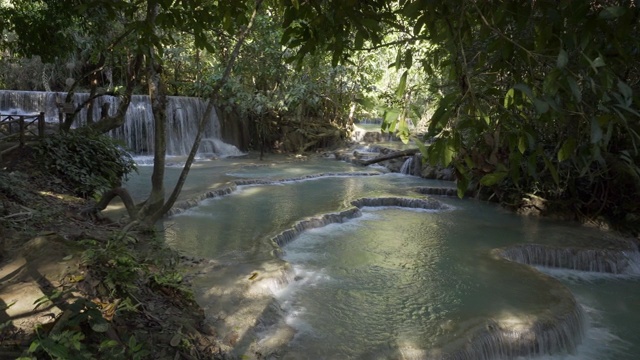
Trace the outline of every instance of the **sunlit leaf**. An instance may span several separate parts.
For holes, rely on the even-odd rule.
[[[510,107],[514,102],[514,93],[515,93],[513,88],[512,88],[507,91],[507,92],[504,99],[503,106],[506,108]]]
[[[565,161],[571,157],[576,147],[577,143],[576,144],[576,139],[572,137],[568,138],[570,139],[565,140],[561,148],[558,152],[557,157],[559,162]]]
[[[526,140],[524,136],[520,136],[518,140],[518,149],[522,155],[523,155],[527,148],[526,144]]]
[[[401,77],[395,94],[398,99],[402,99],[404,95],[406,89],[406,85],[408,73],[407,69],[402,75]]]
[[[500,182],[504,179],[505,179],[508,174],[507,172],[493,172],[495,173],[490,173],[483,176],[480,180],[480,184],[484,186],[492,186]]]

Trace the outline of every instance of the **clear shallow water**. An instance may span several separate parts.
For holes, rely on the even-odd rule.
[[[172,218],[167,223],[167,238],[170,244],[192,253],[196,253],[206,257],[225,261],[242,259],[251,260],[271,258],[271,253],[274,249],[269,240],[273,236],[304,218],[335,211],[349,207],[349,203],[365,194],[389,195],[406,193],[406,188],[423,183],[419,178],[403,177],[393,174],[379,176],[333,177],[290,182],[286,184],[259,186],[242,186],[231,195],[204,201],[201,205]]]
[[[596,241],[604,235],[595,230],[516,216],[491,205],[474,201],[445,198],[444,202],[456,207],[453,211],[433,212],[386,209],[365,212],[362,218],[306,232],[285,247],[284,258],[292,264],[299,279],[274,294],[288,324],[297,331],[293,341],[280,350],[286,359],[399,358],[423,349],[435,348],[465,334],[465,330],[487,318],[499,321],[521,321],[531,314],[541,313],[555,298],[545,277],[523,266],[496,259],[490,255],[492,249],[524,242],[572,245]],[[278,185],[243,187],[232,195],[208,201],[166,222],[168,243],[187,254],[206,257],[225,263],[253,263],[273,259],[271,237],[305,217],[344,209],[351,200],[365,196],[410,195],[413,186],[443,185],[397,174],[372,177],[324,178]],[[609,276],[545,270],[567,284],[583,307],[589,324],[584,342],[574,354],[550,356],[544,359],[635,359],[640,350],[638,305],[640,301],[639,281],[635,278],[614,278]],[[289,177],[286,166],[234,166],[225,170],[222,166],[216,172],[230,178],[262,177],[278,179]],[[301,172],[335,172],[317,168],[317,164]],[[199,282],[202,292],[217,284]],[[328,167],[347,165],[332,161]],[[269,328],[259,330],[268,336]]]
[[[356,358],[377,353],[392,356],[408,347],[426,350],[444,347],[453,340],[466,335],[468,328],[482,324],[487,317],[504,322],[544,313],[548,307],[560,301],[552,291],[556,285],[550,287],[548,278],[517,264],[495,259],[485,250],[481,242],[476,243],[465,237],[453,236],[440,230],[439,212],[412,211],[391,208],[372,212],[345,225],[331,225],[326,228],[308,231],[286,246],[284,259],[293,264],[303,283],[284,290],[276,295],[288,312],[287,323],[300,331],[290,346],[294,358]],[[331,344],[331,352],[327,350],[326,344]]]

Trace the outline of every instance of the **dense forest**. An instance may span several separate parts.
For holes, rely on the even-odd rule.
[[[0,89],[65,92],[67,104],[75,93],[90,93],[88,100],[69,111],[59,133],[33,148],[32,162],[17,170],[58,169],[77,197],[103,199],[79,205],[63,196],[66,218],[84,231],[76,243],[84,247],[83,274],[74,283],[99,283],[79,297],[55,291],[37,303],[75,301],[53,329],[38,329],[31,345],[19,344],[30,358],[92,358],[93,354],[115,358],[146,358],[157,343],[177,348],[184,358],[202,358],[210,346],[196,344],[206,336],[160,338],[146,323],[179,333],[187,325],[158,321],[157,312],[169,307],[178,313],[195,306],[175,267],[175,254],[156,256],[165,249],[146,232],[130,235],[131,229],[151,229],[174,205],[194,161],[208,116],[216,110],[224,120],[246,122],[252,151],[307,152],[344,143],[360,119],[381,119],[381,129],[417,146],[426,164],[454,169],[459,195],[470,192],[512,208],[615,227],[638,234],[640,213],[640,6],[635,0],[438,1],[419,0],[0,0]],[[154,119],[154,162],[151,193],[146,200],[135,205],[119,182],[136,167],[104,133],[123,125],[125,114],[134,94],[150,95]],[[0,169],[0,251],[6,239],[35,234],[54,223],[60,233],[75,225],[59,225],[60,218],[29,204],[47,192],[26,189],[29,177]],[[167,96],[200,97],[208,102],[202,119],[191,119],[200,129],[174,190],[165,192]],[[96,225],[85,218],[99,219],[99,213],[115,196],[123,199],[129,214],[128,223],[96,235]],[[78,127],[76,114],[91,109],[98,97],[118,97],[118,106]],[[64,236],[40,234],[48,243],[65,244]],[[146,325],[154,335],[125,336]],[[0,341],[11,329],[10,322],[0,323]],[[25,232],[23,218],[41,225]],[[164,299],[155,312],[147,305],[160,298]],[[131,311],[125,320],[115,308]],[[0,314],[14,304],[0,304]],[[53,208],[50,198],[40,205]]]
[[[89,92],[94,96],[118,96],[124,100],[116,115],[94,120],[90,127],[101,133],[118,126],[132,93],[151,94],[158,126],[162,126],[164,97],[171,94],[209,98],[219,111],[251,121],[253,147],[292,151],[309,150],[339,140],[359,118],[383,118],[382,129],[418,143],[429,163],[455,167],[460,193],[469,188],[481,188],[489,196],[516,208],[526,205],[571,212],[584,219],[602,215],[619,222],[637,212],[640,172],[638,165],[639,124],[638,91],[640,81],[638,28],[640,11],[634,1],[537,1],[526,5],[520,2],[344,1],[238,1],[230,3],[211,1],[5,1],[2,7],[2,29],[0,85],[6,89]],[[288,145],[286,134],[291,129],[307,132],[303,148]],[[327,131],[333,126],[341,132]]]

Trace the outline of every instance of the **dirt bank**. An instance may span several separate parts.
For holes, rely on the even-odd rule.
[[[79,213],[92,201],[72,196],[73,192],[59,179],[43,172],[32,164],[32,152],[27,148],[4,157],[0,165],[0,359],[14,359],[20,356],[40,358],[92,359],[97,358],[122,359],[218,359],[226,358],[211,339],[216,330],[204,323],[204,315],[184,280],[179,256],[165,246],[161,238],[152,232],[138,232],[122,233],[122,225],[104,219],[83,217]]]

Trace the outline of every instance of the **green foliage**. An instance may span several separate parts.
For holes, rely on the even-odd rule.
[[[143,265],[126,243],[120,239],[113,239],[108,241],[104,246],[98,247],[92,247],[83,253],[83,259],[84,263],[91,267],[94,272],[101,278],[108,289],[111,293],[120,292],[125,293],[135,286],[135,280],[137,280],[139,273],[143,269]]]
[[[40,326],[36,329],[36,339],[32,341],[26,352],[29,356],[21,357],[17,360],[31,360],[37,358],[46,358],[58,360],[89,360],[105,358],[112,359],[144,359],[149,355],[149,351],[132,335],[123,347],[115,340],[109,338],[106,333],[111,325],[102,315],[101,311],[95,303],[85,298],[78,298],[68,306],[65,312],[57,321],[54,329],[48,333]]]
[[[75,132],[61,133],[46,137],[41,143],[35,147],[38,155],[37,159],[43,167],[55,175],[64,180],[65,184],[80,196],[89,196],[107,191],[112,188],[120,185],[122,179],[136,169],[135,163],[129,154],[122,149],[114,140],[104,135],[98,135]]]
[[[640,143],[640,67],[639,9],[631,0],[613,4],[606,1],[579,2],[538,1],[526,5],[518,1],[488,2],[457,2],[407,0],[386,4],[372,3],[342,6],[335,1],[307,2],[299,8],[288,10],[297,16],[288,16],[283,41],[298,49],[298,58],[317,48],[327,48],[343,59],[350,49],[360,49],[368,40],[373,47],[389,46],[398,50],[392,66],[402,73],[394,97],[407,93],[409,82],[404,69],[423,71],[424,77],[437,101],[430,118],[428,135],[434,142],[423,151],[429,162],[455,166],[462,194],[468,185],[492,188],[503,202],[517,203],[525,193],[535,194],[557,203],[569,203],[572,211],[592,216],[602,212],[614,217],[638,210]],[[391,103],[386,112],[384,128],[404,133],[406,102]],[[355,24],[318,29],[313,23],[319,19],[336,24],[359,18],[367,20],[352,21],[363,27],[354,38],[341,33]],[[323,20],[328,14],[339,15],[334,20]],[[373,26],[368,20],[382,20]],[[339,14],[330,9],[341,9]]]

